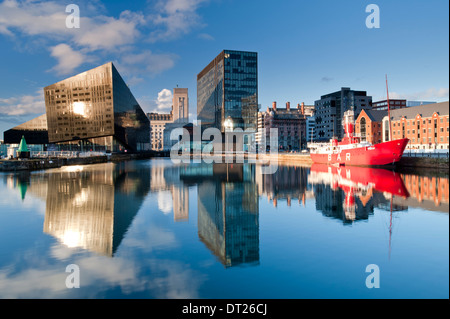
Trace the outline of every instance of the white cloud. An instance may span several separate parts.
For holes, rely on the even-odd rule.
[[[65,42],[51,48],[51,55],[57,59],[58,63],[54,69],[61,74],[67,74],[86,61],[86,53],[93,54],[93,51],[102,50],[106,51],[119,49],[121,46],[134,44],[140,35],[138,28],[139,25],[145,24],[145,19],[141,13],[135,13],[127,10],[121,13],[118,19],[113,17],[99,16],[88,17],[89,11],[96,12],[97,5],[87,5],[87,11],[80,11],[80,28],[70,29],[66,27],[67,14],[64,5],[51,1],[22,1],[8,0],[0,4],[0,33],[14,37],[15,35],[40,36],[47,40]]]
[[[196,11],[200,6],[202,4],[208,2],[208,0],[171,0],[167,1],[159,1],[156,6],[158,13],[153,15],[152,14],[151,22],[159,29],[151,33],[150,37],[150,41],[167,40],[173,39],[190,32],[195,26],[201,26],[201,19]]]
[[[140,53],[134,54],[133,53],[125,54],[121,61],[123,65],[130,73],[137,74],[144,72],[146,73],[150,73],[154,75],[162,72],[173,67],[177,58],[177,56],[173,54],[156,54],[149,50],[146,50]]]
[[[58,63],[52,70],[56,71],[59,74],[63,74],[63,75],[71,73],[79,66],[85,61],[86,57],[81,53],[72,49],[69,45],[65,44],[60,44],[51,48],[51,56],[57,59]]]
[[[73,39],[77,45],[89,48],[91,50],[100,50],[98,49],[112,50],[123,45],[133,44],[140,35],[139,31],[137,28],[139,24],[145,23],[143,15],[139,13],[134,13],[128,10],[121,13],[119,19],[116,19],[112,17],[99,16],[94,18],[82,18],[80,22],[80,27],[79,32],[74,33]]]
[[[5,115],[14,116],[28,114],[41,114],[45,113],[45,104],[43,94],[40,89],[36,95],[25,95],[18,97],[4,98],[0,98],[0,113]]]
[[[34,35],[41,34],[57,36],[67,33],[69,29],[65,28],[65,21],[66,17],[65,10],[65,6],[52,1],[46,2],[38,2],[7,0],[0,4],[0,29],[12,35],[14,29],[28,35]]]
[[[173,96],[172,91],[171,91],[167,89],[163,89],[158,93],[158,97],[156,101],[156,104],[158,111],[170,111],[170,110],[172,106],[172,102]]]
[[[389,92],[389,98],[396,99],[406,99],[411,101],[416,100],[422,100],[426,101],[430,100],[435,101],[449,100],[449,88],[430,88],[426,90],[418,92],[407,93]],[[385,97],[382,98],[385,99]]]
[[[158,208],[159,210],[165,214],[167,214],[172,213],[173,209],[172,202],[172,195],[170,191],[159,191],[157,196]]]
[[[214,41],[215,39],[212,35],[205,33],[200,33],[198,36],[198,38],[209,41]]]
[[[153,96],[142,96],[138,98],[138,102],[141,107],[146,113],[151,112],[157,112],[168,113],[171,111],[173,100],[172,102],[173,96],[172,91],[168,89],[163,89],[159,91],[156,98]]]

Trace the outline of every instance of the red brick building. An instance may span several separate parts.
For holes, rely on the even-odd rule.
[[[391,111],[392,139],[408,138],[411,139],[406,149],[449,149],[449,101],[446,102],[436,103],[401,109]],[[388,129],[387,120],[387,116],[384,120],[383,126],[386,133]]]
[[[406,149],[449,149],[449,102],[443,102],[404,108],[391,110],[391,124],[392,138],[390,135],[388,114],[387,110],[362,110],[355,122],[355,134],[361,137],[361,140],[370,142],[374,144],[390,140],[405,138],[411,139]]]
[[[363,109],[360,113],[355,122],[355,131],[356,135],[360,137],[361,141],[365,141],[369,142],[373,144],[381,143],[383,141],[382,130],[382,124],[383,118],[387,116],[388,112],[383,110],[365,110]]]

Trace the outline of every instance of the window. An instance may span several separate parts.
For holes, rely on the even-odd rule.
[[[364,141],[366,140],[366,121],[365,117],[362,117],[360,121],[361,128],[360,130],[361,136],[361,140]]]

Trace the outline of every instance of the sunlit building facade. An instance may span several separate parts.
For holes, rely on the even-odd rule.
[[[127,151],[136,152],[150,150],[150,127],[148,119],[114,65],[111,62],[51,85],[44,88],[49,143],[60,144],[71,150],[118,151]]]
[[[257,52],[224,50],[201,71],[197,76],[197,117],[201,122],[202,128],[215,127],[225,133],[225,126],[226,120],[231,121],[233,128],[250,129],[257,129],[258,92]]]
[[[389,129],[389,120],[387,116],[384,119],[382,124],[384,141],[405,138],[410,140],[406,148],[408,150],[449,150],[449,101],[436,103],[425,105],[421,105],[398,110],[393,110],[390,112],[391,118],[391,129]]]

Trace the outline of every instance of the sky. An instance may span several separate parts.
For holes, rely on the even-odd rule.
[[[386,74],[389,82],[389,97],[441,102],[449,100],[449,4],[447,0],[367,0],[325,0],[311,1],[289,0],[180,0],[102,1],[98,0],[40,1],[0,0],[0,139],[4,139],[2,132],[45,113],[44,87],[108,62],[112,61],[145,112],[170,112],[173,87],[188,88],[191,120],[196,119],[196,75],[224,49],[258,52],[258,102],[263,110],[275,101],[281,106],[289,101],[293,105],[303,102],[310,106],[323,95],[337,91],[342,87],[365,91],[376,101],[386,98]],[[71,3],[79,7],[79,28],[68,28],[66,22],[75,12],[65,9]],[[379,8],[377,21],[375,11],[365,10],[369,4],[374,4]],[[373,24],[379,20],[379,28],[368,28],[366,20]]]

